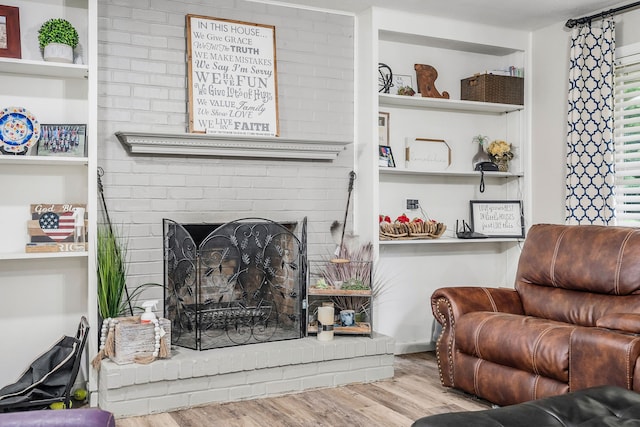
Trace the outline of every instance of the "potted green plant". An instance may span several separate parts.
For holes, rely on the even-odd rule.
[[[97,288],[99,314],[102,319],[112,318],[134,314],[134,310],[142,310],[136,304],[138,299],[144,291],[152,287],[162,287],[161,284],[149,282],[141,284],[130,290],[127,287],[127,239],[120,236],[117,229],[108,223],[99,223],[97,229],[97,271],[98,275]]]
[[[54,18],[45,22],[38,31],[38,39],[40,48],[43,49],[43,56],[46,61],[69,63],[73,63],[73,49],[75,49],[79,40],[77,31],[69,21],[61,18]]]
[[[118,317],[126,310],[127,298],[125,298],[126,286],[126,243],[121,242],[111,226],[107,224],[99,224],[97,231],[97,261],[98,283],[97,289],[98,297],[99,314],[104,319]]]

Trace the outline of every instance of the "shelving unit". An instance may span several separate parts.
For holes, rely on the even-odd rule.
[[[310,260],[309,277],[304,307],[307,315],[305,324],[307,334],[317,334],[318,331],[316,321],[310,319],[315,317],[317,309],[323,302],[332,301],[334,306],[335,316],[339,320],[339,315],[341,309],[355,309],[356,324],[351,326],[341,326],[339,321],[334,324],[334,335],[360,335],[371,336],[373,331],[373,320],[372,312],[374,292],[372,286],[372,265],[371,261],[351,260],[347,263],[334,263],[324,260]],[[358,314],[368,315],[366,319],[358,319]],[[350,284],[351,289],[344,289]]]
[[[398,175],[429,176],[470,177],[477,178],[481,177],[481,172],[477,171],[462,172],[445,170],[446,171],[421,171],[409,169],[387,168],[379,168],[379,175]],[[525,175],[521,172],[516,173],[510,172],[485,172],[484,175],[485,179],[500,178],[520,178]]]
[[[407,96],[388,94],[379,94],[379,105],[382,107],[401,107],[447,111],[456,111],[471,112],[493,114],[500,114],[524,110],[524,105],[519,105],[481,102],[451,99],[431,98],[416,96]]]
[[[470,200],[523,200],[525,229],[528,225],[530,192],[528,173],[529,167],[528,80],[525,80],[525,105],[515,105],[460,100],[461,80],[476,74],[513,65],[528,69],[530,62],[530,40],[526,32],[402,12],[381,8],[374,8],[358,14],[357,61],[361,74],[357,82],[358,138],[356,152],[358,179],[354,214],[356,230],[361,239],[370,239],[378,251],[376,276],[390,283],[390,290],[376,300],[376,331],[395,337],[398,353],[433,349],[431,333],[434,320],[428,308],[431,293],[440,286],[511,286],[522,239],[506,238],[464,240],[455,238],[455,220],[470,220]],[[449,93],[450,99],[378,93],[378,63],[388,64],[393,73],[412,80],[412,87],[418,91],[414,64],[429,64],[437,70],[436,91]],[[378,214],[388,215],[393,219],[403,213],[410,217],[425,217],[447,224],[445,234],[437,239],[413,240],[379,240]],[[472,141],[477,134],[487,135],[492,140],[507,140],[516,148],[516,157],[511,163],[509,172],[484,172],[485,192],[480,191],[480,172],[473,171],[472,159],[478,147]],[[405,145],[414,139],[444,140],[451,151],[450,164],[443,170],[420,170],[405,163]],[[388,113],[389,139],[396,168],[378,167],[378,112]],[[407,209],[407,199],[417,199],[424,212]]]
[[[33,260],[51,258],[64,258],[87,257],[89,252],[84,252],[61,252],[39,253],[9,252],[0,254],[0,260],[6,261],[23,259],[26,260]]]
[[[461,239],[453,237],[441,237],[436,239],[426,239],[404,240],[383,240],[379,241],[379,245],[391,246],[398,245],[425,245],[423,244],[432,245],[447,245],[452,244],[456,245],[461,244],[483,244],[506,243],[517,243],[522,241],[522,239],[514,238],[493,238],[471,239]]]
[[[23,107],[30,111],[41,124],[87,124],[87,157],[55,157],[37,156],[34,146],[27,155],[0,155],[0,177],[3,183],[3,196],[0,200],[0,215],[5,222],[0,247],[0,291],[3,296],[0,306],[0,327],[3,331],[4,357],[0,357],[0,384],[8,384],[16,380],[28,365],[62,335],[74,335],[81,316],[87,316],[91,327],[84,360],[90,360],[97,352],[97,312],[95,246],[97,202],[97,0],[54,2],[47,0],[9,0],[3,4],[19,7],[20,13],[22,59],[0,58],[0,74],[3,84],[0,100],[0,109],[15,106]],[[30,204],[50,204],[81,203],[87,206],[88,251],[76,252],[26,253],[25,246],[28,241],[27,222],[30,218]],[[44,63],[37,41],[37,28],[49,18],[68,19],[78,31],[80,43],[76,51],[82,64]],[[94,372],[87,365],[82,368],[78,380],[87,381],[90,393],[97,390]]]
[[[39,77],[58,77],[68,79],[84,79],[88,78],[89,72],[89,67],[85,65],[47,62],[39,60],[34,60],[7,58],[0,58],[0,72],[4,74],[10,74],[29,75]]]
[[[55,166],[59,166],[88,165],[89,161],[87,157],[68,158],[60,157],[49,157],[27,156],[0,156],[0,165],[29,165],[36,167],[46,165]]]
[[[360,15],[362,46],[360,58],[372,72],[368,79],[362,81],[359,101],[367,107],[362,108],[362,141],[375,141],[378,131],[374,117],[381,111],[389,114],[389,138],[396,164],[396,168],[377,168],[377,151],[375,145],[357,160],[359,169],[368,174],[372,183],[367,189],[377,212],[369,213],[370,217],[376,218],[378,213],[395,217],[406,210],[403,199],[418,199],[432,217],[447,224],[450,231],[455,220],[468,219],[468,200],[489,200],[526,199],[527,186],[525,170],[528,161],[527,118],[525,105],[517,105],[460,100],[460,80],[483,70],[505,68],[511,65],[526,68],[528,57],[529,42],[525,34],[506,34],[504,30],[482,27],[452,21],[445,24],[442,19],[422,16],[414,16],[391,10],[375,8]],[[414,64],[422,63],[432,65],[439,73],[433,86],[442,93],[449,92],[449,99],[379,93],[372,89],[378,87],[377,63],[384,63],[390,67],[395,75],[402,75],[411,80],[416,91],[417,85]],[[474,136],[479,134],[508,141],[516,148],[516,157],[511,163],[510,171],[485,173],[486,192],[482,193],[476,190],[481,174],[472,170],[471,160],[477,148],[472,142]],[[414,138],[426,138],[446,141],[451,150],[451,163],[445,170],[416,170],[405,164],[404,151],[406,142]],[[358,223],[371,225],[371,239],[377,242],[377,223],[370,218],[364,218],[368,213],[361,209]],[[360,234],[368,234],[369,230],[359,230]]]
[[[318,299],[325,299],[328,297],[339,297],[360,298],[369,299],[369,306],[371,306],[372,293],[371,290],[353,290],[331,289],[317,289],[312,287],[308,291],[308,295],[307,300],[310,308],[314,305],[314,301]],[[372,332],[372,325],[370,321],[368,322],[356,322],[356,325],[352,326],[341,326],[338,324],[334,325],[334,334],[339,335],[364,335],[371,336]],[[307,334],[317,334],[318,330],[317,325],[307,324]]]

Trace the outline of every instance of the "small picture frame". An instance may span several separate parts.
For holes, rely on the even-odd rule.
[[[379,145],[383,145],[388,146],[390,145],[389,140],[389,122],[390,114],[386,112],[379,112],[378,122],[379,138]]]
[[[394,159],[392,152],[391,147],[386,145],[379,145],[379,167],[389,167],[393,168],[396,167]]]
[[[37,156],[81,157],[85,157],[87,149],[86,132],[86,124],[41,124],[40,128],[41,130],[37,148]]]
[[[403,88],[404,87],[409,87],[414,90],[415,90],[413,86],[413,79],[411,75],[400,75],[394,74],[393,77],[393,87],[397,95],[399,89]]]
[[[406,138],[405,149],[406,168],[421,171],[439,171],[446,170],[451,164],[451,149],[449,145],[445,140],[428,138]]]
[[[518,238],[524,238],[524,218],[523,214],[522,201],[518,200],[498,200],[488,201],[470,200],[471,220],[472,231],[491,237]]]
[[[21,59],[21,54],[20,27],[19,11],[18,7],[0,5],[0,57],[13,58]]]

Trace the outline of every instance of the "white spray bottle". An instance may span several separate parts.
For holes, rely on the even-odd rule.
[[[156,318],[156,314],[151,310],[156,308],[158,301],[156,300],[149,300],[142,303],[142,307],[146,310],[141,316],[141,324],[147,324],[152,323]]]

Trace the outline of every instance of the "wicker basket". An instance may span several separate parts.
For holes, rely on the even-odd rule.
[[[379,234],[380,240],[401,240],[424,239],[434,239],[440,237],[446,229],[446,225],[443,223],[439,223],[427,221],[428,222],[395,223],[391,224],[386,222],[380,223]]]
[[[461,99],[463,100],[520,105],[524,104],[524,79],[520,77],[503,76],[490,74],[479,74],[472,77],[461,80]]]

